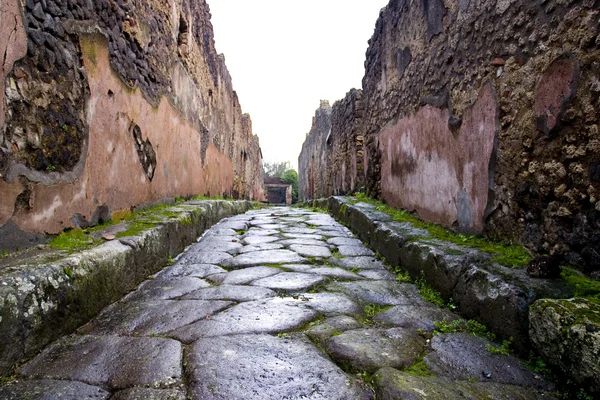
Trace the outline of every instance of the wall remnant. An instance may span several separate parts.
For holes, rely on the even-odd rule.
[[[394,206],[414,211],[426,220],[454,227],[464,233],[482,233],[491,238],[522,243],[536,254],[563,254],[568,263],[594,276],[600,276],[600,173],[599,95],[600,89],[599,12],[596,1],[449,1],[409,2],[392,0],[381,12],[366,54],[366,70],[361,90],[351,92],[361,105],[351,117],[346,106],[351,97],[338,102],[328,115],[322,105],[318,111],[299,158],[299,189],[301,200],[353,192],[363,187],[365,192]],[[338,176],[342,165],[352,165],[357,160],[356,178],[364,179],[361,184],[345,186]],[[357,147],[335,147],[335,143],[350,143],[350,135]]]
[[[163,198],[198,194],[264,200],[262,155],[248,115],[243,114],[223,58],[215,49],[209,7],[205,0],[133,1],[85,1],[43,2],[8,0],[1,3],[0,52],[2,56],[0,74],[0,228],[10,222],[11,232],[20,232],[24,235],[54,233],[79,225],[76,221],[92,221],[97,208],[104,205],[114,212],[157,201]]]

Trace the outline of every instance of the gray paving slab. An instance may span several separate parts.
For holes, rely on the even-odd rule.
[[[306,330],[305,333],[312,340],[320,344],[335,335],[340,335],[343,331],[358,329],[363,326],[354,318],[346,315],[340,315],[328,318],[321,323],[313,326]]]
[[[141,284],[136,291],[129,294],[126,298],[129,300],[141,300],[162,299],[164,300],[175,299],[193,291],[210,286],[208,282],[202,279],[193,277],[167,277],[157,276],[156,279],[146,281]]]
[[[316,246],[328,247],[328,244],[323,241],[319,240],[311,239],[284,239],[286,240],[281,240],[276,243],[287,246],[295,245]]]
[[[202,278],[219,273],[223,273],[228,272],[220,267],[216,265],[208,264],[177,264],[170,267],[166,268],[158,274],[157,273],[157,278],[182,277],[191,277]]]
[[[345,268],[355,270],[353,269],[362,270],[368,269],[377,270],[387,270],[387,267],[380,261],[373,257],[360,256],[358,257],[354,257],[334,258],[330,259],[330,262]]]
[[[231,305],[230,301],[207,301],[195,300],[163,300],[141,301],[127,301],[116,303],[106,309],[89,323],[80,329],[77,333],[89,335],[149,336],[160,335],[197,321],[221,310]]]
[[[223,284],[219,286],[198,290],[182,297],[183,300],[228,300],[240,302],[259,300],[276,296],[277,293],[269,289],[260,287]]]
[[[225,252],[221,252],[217,251],[208,250],[206,251],[188,252],[181,257],[177,260],[177,264],[212,264],[217,265],[232,258],[232,255]]]
[[[363,313],[362,309],[358,304],[348,297],[339,293],[317,292],[319,293],[304,293],[294,297],[296,299],[305,303],[309,307],[319,312],[324,315],[329,316],[342,314],[351,315],[358,315]]]
[[[322,241],[325,238],[321,235],[314,234],[294,233],[283,233],[282,236],[286,238],[295,239],[310,239]]]
[[[236,285],[247,284],[253,281],[263,278],[278,274],[284,271],[278,268],[262,266],[257,267],[251,267],[233,271],[227,274],[221,282],[222,284]]]
[[[355,299],[363,304],[390,305],[402,305],[427,306],[431,305],[421,298],[417,290],[414,285],[392,281],[357,281],[353,282],[338,282],[332,283],[327,286],[327,290],[342,292]]]
[[[256,245],[274,242],[280,240],[280,238],[275,236],[259,235],[246,235],[242,241],[243,244],[248,245]]]
[[[341,256],[347,257],[370,256],[374,256],[374,252],[362,245],[341,245],[337,247],[338,251]]]
[[[136,388],[131,388],[115,393],[110,400],[186,400],[186,395],[183,391],[172,389],[166,389]]]
[[[147,338],[79,336],[70,336],[62,339],[46,348],[42,353],[19,369],[19,375],[27,378],[40,379],[52,379],[82,382],[91,385],[110,388],[111,390],[124,389],[135,386],[160,386],[167,387],[181,382],[181,364],[182,352],[181,343],[171,339],[155,338]]]
[[[208,252],[215,252],[226,253],[239,248],[243,245],[237,241],[238,239],[234,237],[226,237],[222,240],[213,240],[215,239],[204,240],[191,246],[190,247],[182,258],[185,258],[185,255],[193,253]],[[190,262],[186,260],[187,264]]]
[[[28,381],[18,381],[4,386],[0,386],[0,399],[7,400],[51,400],[55,399],[68,400],[105,400],[109,398],[111,394],[99,387],[93,386],[80,382],[52,380],[32,380]]]
[[[327,240],[327,243],[336,246],[363,246],[363,244],[360,240],[355,238],[341,237],[332,237]]]
[[[255,286],[259,286],[281,291],[301,291],[310,289],[312,287],[324,282],[324,278],[318,275],[294,272],[284,272],[279,274],[253,281],[251,284]]]
[[[243,247],[239,249],[238,250],[236,254],[242,254],[260,251],[271,250],[277,250],[282,249],[285,247],[283,245],[278,242],[276,243],[264,243],[253,245],[248,245]]]
[[[297,253],[302,256],[309,257],[316,257],[327,258],[332,256],[331,251],[326,246],[321,246],[297,245],[292,245],[288,248],[293,251]]]
[[[459,316],[447,310],[432,306],[417,306],[403,305],[393,307],[380,313],[376,316],[375,320],[385,325],[412,329],[414,331],[421,330],[427,332],[435,331],[436,327],[435,322],[444,321],[449,322],[461,319]]]
[[[364,279],[364,278],[345,269],[336,267],[315,267],[317,268],[312,268],[305,271],[308,273],[312,273],[340,280],[347,280]]]
[[[268,264],[304,263],[308,261],[305,258],[290,250],[281,249],[283,250],[277,250],[259,251],[242,254],[230,259],[224,261],[221,265],[225,267],[238,268]]]
[[[241,303],[222,312],[209,319],[203,320],[171,332],[169,336],[186,343],[194,342],[200,338],[251,333],[278,333],[297,329],[318,318],[318,313],[309,307],[298,302],[277,298],[264,300]]]
[[[199,400],[224,400],[237,399],[254,400],[277,399],[298,399],[325,400],[346,399],[365,400],[369,398],[365,390],[358,385],[355,379],[346,374],[308,342],[279,338],[267,335],[235,335],[208,339],[200,341],[193,345],[186,359],[186,363],[191,366],[190,371],[192,398]]]

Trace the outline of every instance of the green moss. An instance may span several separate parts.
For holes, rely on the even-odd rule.
[[[365,313],[368,318],[372,318],[376,316],[377,314],[386,310],[387,310],[393,306],[386,305],[388,306],[386,306],[375,304],[367,304],[364,308]]]
[[[508,243],[492,242],[480,236],[474,236],[458,234],[442,226],[425,222],[404,210],[395,209],[369,197],[361,193],[358,193],[353,196],[363,202],[375,205],[378,211],[384,212],[391,216],[395,221],[402,222],[409,222],[417,228],[427,230],[434,238],[456,244],[461,246],[470,247],[492,254],[491,261],[497,263],[510,267],[517,268],[525,267],[531,260],[531,256],[524,247]]]
[[[430,377],[435,375],[430,371],[430,370],[423,360],[420,360],[412,366],[406,370],[403,372],[405,372],[412,375],[424,377]]]
[[[247,232],[247,230],[243,229],[239,230],[237,230],[235,231],[237,235],[240,235],[241,236],[246,234]]]
[[[501,343],[499,347],[490,344],[486,344],[486,348],[491,354],[498,355],[510,355],[512,351],[511,352],[512,341],[513,343],[513,339],[512,336],[509,340],[505,340]]]
[[[596,281],[588,278],[574,269],[569,267],[563,267],[563,270],[560,277],[570,286],[574,288],[574,297],[579,297],[584,298],[600,305],[600,281]]]
[[[101,240],[95,240],[85,234],[84,230],[78,229],[70,229],[56,236],[48,243],[48,247],[59,250],[74,251],[88,248],[101,242]]]
[[[415,281],[415,285],[419,291],[419,293],[423,299],[440,307],[445,307],[446,304],[440,293],[434,289],[425,281],[423,276]]]
[[[340,331],[334,331],[331,336],[332,336],[332,337],[341,335],[344,332]]]
[[[343,258],[343,257],[339,251],[338,247],[331,250],[332,256],[333,257],[339,259]]]

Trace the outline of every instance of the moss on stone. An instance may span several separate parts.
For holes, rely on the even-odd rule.
[[[385,213],[391,216],[394,221],[411,223],[417,228],[427,230],[434,238],[456,244],[461,246],[474,248],[492,255],[491,262],[514,268],[521,268],[526,266],[530,262],[532,258],[525,248],[521,246],[508,243],[497,242],[493,242],[479,236],[464,235],[459,234],[439,225],[422,221],[417,217],[404,210],[395,209],[369,197],[361,193],[357,193],[354,197],[362,202],[375,205],[377,210]]]
[[[560,277],[570,286],[574,288],[574,297],[579,297],[584,298],[600,305],[600,281],[593,280],[587,277],[570,267],[564,267]]]

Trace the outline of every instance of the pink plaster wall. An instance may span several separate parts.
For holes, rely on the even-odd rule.
[[[207,193],[211,195],[221,195],[231,190],[234,174],[233,165],[230,159],[210,143],[203,167],[200,155],[201,135],[164,97],[156,109],[143,96],[140,90],[131,90],[124,85],[110,67],[106,39],[99,35],[83,35],[80,40],[90,88],[90,97],[87,103],[87,118],[90,128],[86,162],[82,175],[73,183],[61,183],[51,186],[35,184],[31,198],[31,209],[18,211],[11,218],[23,231],[57,233],[72,225],[70,220],[75,213],[80,213],[89,220],[98,206],[107,204],[112,211],[120,210],[170,197]],[[132,123],[137,124],[141,129],[144,140],[149,139],[156,153],[157,165],[153,180],[149,181],[141,165],[130,129]],[[18,179],[11,183],[0,180],[1,205],[12,204],[22,189]],[[14,211],[4,207],[0,209],[0,223],[6,222]]]
[[[475,105],[465,111],[461,128],[455,134],[448,128],[449,110],[426,105],[417,112],[385,127],[379,135],[379,147],[381,151],[381,190],[383,199],[392,206],[417,211],[421,218],[448,226],[457,223],[464,232],[482,231],[490,186],[490,163],[493,156],[497,125],[497,106],[491,83],[482,87]]]

